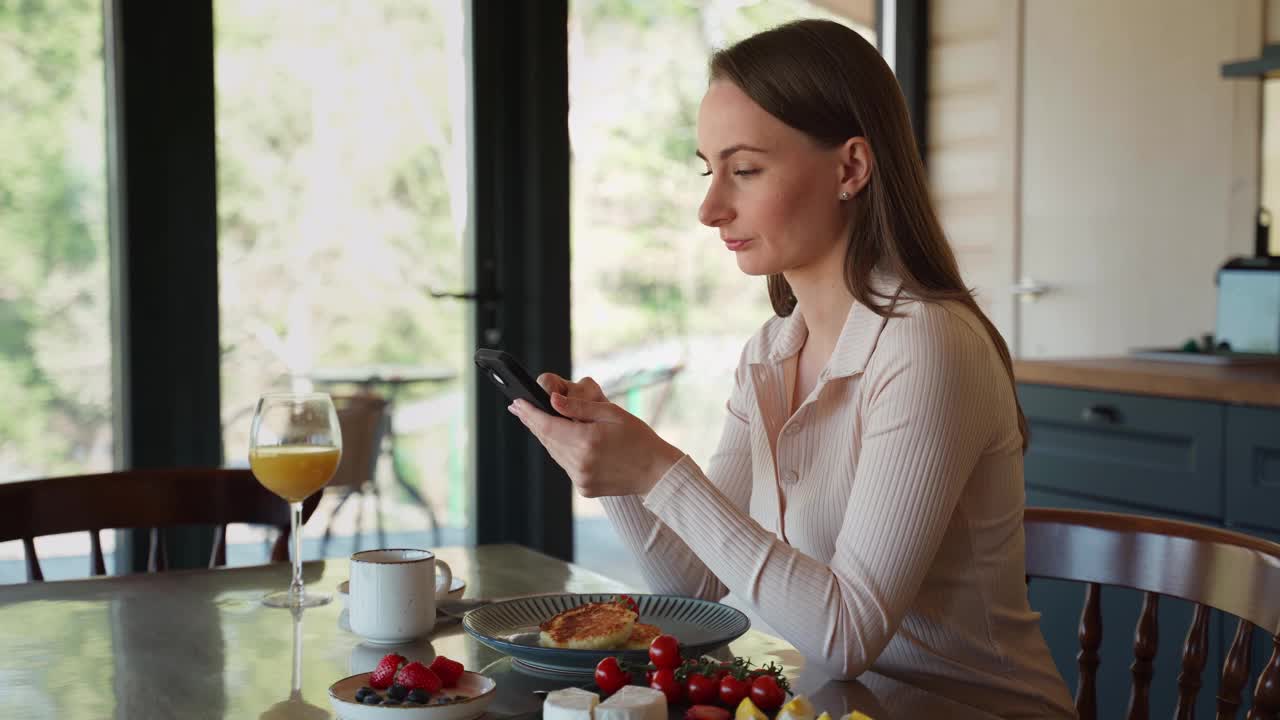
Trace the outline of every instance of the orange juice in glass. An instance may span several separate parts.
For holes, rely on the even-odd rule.
[[[262,485],[275,494],[290,502],[301,502],[328,483],[337,468],[341,455],[340,449],[331,446],[291,445],[281,445],[251,449],[249,458],[252,471]]]
[[[303,501],[330,481],[341,459],[342,439],[336,411],[330,397],[323,393],[270,393],[262,396],[258,402],[251,429],[249,458],[252,471],[261,485],[290,503],[293,575],[289,590],[270,594],[263,598],[263,603],[271,607],[301,608],[322,605],[332,600],[329,595],[305,592],[301,570],[301,518]]]

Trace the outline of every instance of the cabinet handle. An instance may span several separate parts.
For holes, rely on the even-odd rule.
[[[1121,414],[1116,408],[1106,405],[1097,404],[1086,408],[1081,412],[1081,419],[1086,422],[1101,424],[1119,424],[1121,421]]]

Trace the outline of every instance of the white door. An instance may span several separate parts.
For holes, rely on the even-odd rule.
[[[1206,3],[1195,0],[1079,0],[1065,3],[1042,0],[996,0],[981,5],[982,14],[958,0],[939,0],[932,9],[930,173],[942,218],[969,281],[1018,356],[1023,358],[1117,355],[1138,347],[1175,346],[1214,328],[1214,270],[1230,255],[1251,253],[1257,195],[1259,90],[1257,81],[1227,81],[1220,76],[1221,62],[1256,55],[1262,43],[1262,3]]]
[[[1205,3],[1198,0],[1129,0],[1122,2],[1027,2],[1024,17],[1021,179],[1021,277],[1029,292],[1044,291],[1019,303],[1018,352],[1024,357],[1122,354],[1135,347],[1174,346],[1213,329],[1215,308],[1214,270],[1230,255],[1250,252],[1250,208],[1233,202],[1233,189],[1247,190],[1256,204],[1256,171],[1239,177],[1233,143],[1251,139],[1257,155],[1256,105],[1242,108],[1235,100],[1252,85],[1220,77],[1221,62],[1250,55],[1261,40],[1260,15],[1250,44],[1236,17],[1251,3]]]

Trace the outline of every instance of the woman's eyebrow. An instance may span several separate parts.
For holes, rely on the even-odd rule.
[[[726,159],[735,153],[741,151],[747,151],[761,153],[768,153],[765,149],[745,144],[739,143],[726,148],[718,153],[720,161]],[[707,162],[706,156],[699,150],[695,150],[695,155]]]

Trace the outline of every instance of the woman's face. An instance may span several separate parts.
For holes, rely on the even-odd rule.
[[[704,160],[711,181],[698,215],[704,225],[717,228],[727,249],[734,252],[740,269],[751,276],[800,271],[822,266],[842,267],[848,235],[846,204],[839,199],[840,192],[849,190],[848,165],[842,158],[846,147],[822,148],[804,134],[767,113],[731,81],[713,81],[702,100],[697,121],[698,156]]]

